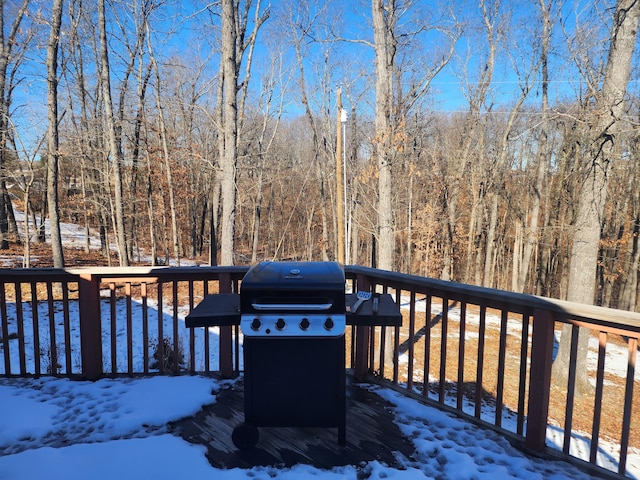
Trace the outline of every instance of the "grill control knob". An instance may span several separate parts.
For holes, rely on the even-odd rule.
[[[286,324],[286,322],[281,318],[280,318],[276,321],[275,325],[276,329],[280,331],[281,331],[285,328]]]
[[[252,330],[256,331],[260,330],[261,326],[261,322],[258,318],[254,318],[251,323],[250,326]]]
[[[329,331],[330,329],[331,331],[334,327],[334,321],[329,317],[325,320],[324,324],[324,328]]]
[[[300,329],[304,331],[308,330],[309,326],[310,328],[310,323],[308,319],[307,318],[303,318],[300,322],[299,325]]]

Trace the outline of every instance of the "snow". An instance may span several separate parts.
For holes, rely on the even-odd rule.
[[[103,379],[93,382],[53,378],[0,380],[0,479],[95,479],[163,478],[270,479],[318,478],[324,480],[366,478],[411,479],[419,478],[476,479],[512,478],[516,479],[587,478],[585,473],[566,463],[542,461],[525,455],[513,447],[498,433],[478,427],[388,389],[372,385],[364,385],[394,405],[397,425],[415,446],[414,459],[399,458],[402,468],[393,468],[376,461],[361,465],[322,470],[306,465],[297,465],[290,468],[262,467],[222,470],[211,467],[205,456],[206,450],[171,434],[168,423],[194,414],[205,405],[213,403],[222,382],[202,376],[154,376],[131,379]]]

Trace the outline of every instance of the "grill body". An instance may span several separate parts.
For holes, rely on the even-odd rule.
[[[385,326],[401,326],[402,318],[399,308],[389,294],[361,292],[346,294],[344,269],[336,262],[263,262],[252,267],[243,278],[239,293],[209,295],[185,318],[187,327],[240,326],[243,337],[245,423],[234,428],[232,440],[241,449],[254,447],[258,440],[258,426],[282,427],[338,427],[338,443],[345,444],[346,377],[345,370],[345,332],[347,324],[358,327]]]
[[[241,328],[243,333],[245,426],[338,427],[338,442],[344,445],[345,439],[345,279],[343,270],[338,264],[330,262],[264,262],[251,268],[242,281],[240,297],[242,315]]]
[[[318,427],[337,427],[343,430],[345,422],[345,387],[344,336],[335,338],[273,339],[246,338],[244,345],[245,371],[244,386],[245,422],[257,426]]]

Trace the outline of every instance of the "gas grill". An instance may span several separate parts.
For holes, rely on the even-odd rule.
[[[401,324],[400,311],[388,295],[376,299],[376,307],[381,306],[387,313],[372,311],[373,302],[369,301],[368,314],[360,316],[347,311],[347,302],[354,303],[356,295],[345,296],[345,275],[342,267],[336,262],[263,262],[250,268],[242,281],[239,295],[210,295],[186,317],[186,326],[191,327],[240,324],[243,337],[245,422],[234,429],[232,439],[237,448],[244,449],[254,447],[259,437],[257,427],[338,427],[338,444],[345,444],[346,419],[345,334],[347,323],[368,325],[381,324]]]

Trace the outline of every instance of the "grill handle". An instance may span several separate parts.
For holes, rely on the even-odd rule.
[[[252,303],[252,307],[256,310],[261,311],[296,311],[303,310],[322,311],[329,310],[333,305],[333,303],[313,304],[270,304]]]

